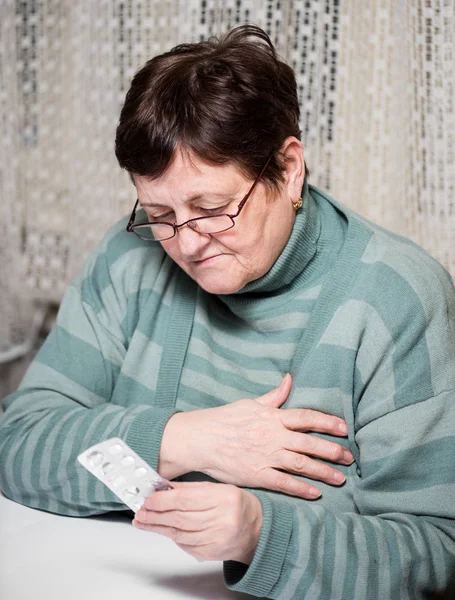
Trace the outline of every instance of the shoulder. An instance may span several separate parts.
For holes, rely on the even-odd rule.
[[[356,330],[363,339],[367,336],[376,336],[379,324],[389,339],[409,347],[416,339],[431,338],[433,350],[437,339],[446,340],[446,344],[455,343],[455,292],[452,277],[445,268],[422,248],[410,240],[385,229],[371,222],[322,193],[323,197],[341,214],[348,224],[344,245],[334,269],[333,278],[341,282],[342,293],[338,298],[337,319],[341,316],[349,322],[349,331]]]
[[[357,294],[362,288],[371,300],[375,298],[391,307],[398,306],[402,309],[407,308],[411,310],[420,307],[428,320],[434,312],[455,301],[453,281],[451,276],[445,268],[425,250],[410,240],[365,221],[361,217],[357,217],[358,222],[371,233],[369,240],[360,259],[356,282]]]
[[[95,307],[103,303],[103,297],[114,296],[118,302],[126,301],[129,296],[144,293],[148,293],[153,290],[159,275],[163,270],[171,271],[174,265],[162,248],[160,244],[153,244],[142,240],[133,234],[126,231],[127,220],[126,216],[109,228],[99,245],[89,256],[85,262],[81,273],[74,283],[80,288],[83,300]]]
[[[454,386],[455,342],[455,291],[452,277],[444,267],[421,247],[409,240],[364,221],[362,226],[370,228],[371,236],[360,259],[358,271],[350,293],[352,298],[359,299],[358,305],[364,316],[362,342],[368,356],[364,363],[373,364],[372,358],[376,352],[383,364],[387,363],[393,371],[395,380],[395,406],[403,406],[411,402],[412,398],[428,398]],[[415,381],[412,390],[407,389],[402,393],[398,384],[405,381]]]
[[[159,243],[152,243],[140,239],[135,235],[126,231],[126,227],[128,220],[126,216],[109,228],[94,254],[96,256],[103,256],[107,262],[111,270],[119,264],[129,263],[129,268],[136,264],[156,266],[167,256],[162,247]],[[135,261],[129,261],[135,257]]]
[[[367,421],[374,414],[406,406],[437,395],[455,386],[455,292],[452,277],[445,268],[422,248],[413,242],[351,214],[359,229],[369,233],[362,239],[367,240],[356,265],[355,274],[340,308],[340,316],[344,318],[342,331],[347,331],[356,353],[357,394],[364,399],[371,398],[372,402],[362,403],[369,410],[359,413],[359,423]]]
[[[346,254],[346,260],[355,260],[354,275],[350,289],[351,293],[382,302],[421,303],[429,310],[440,302],[446,303],[455,301],[453,279],[446,269],[424,249],[409,239],[385,229],[338,202],[316,188],[317,192],[341,214],[349,224],[346,237],[346,244],[357,250]]]

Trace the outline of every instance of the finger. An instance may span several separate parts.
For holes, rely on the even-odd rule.
[[[308,500],[312,500],[316,499],[322,495],[322,492],[316,487],[306,482],[299,480],[287,473],[274,469],[265,469],[261,483],[261,487],[275,491],[303,498]]]
[[[175,481],[170,482],[172,483],[173,488],[177,489],[181,488],[200,488],[201,486],[205,486],[212,482],[200,481],[187,481],[183,482]]]
[[[157,533],[169,538],[179,545],[195,546],[208,544],[210,540],[207,539],[207,531],[189,532],[180,530],[173,527],[160,526],[156,525],[149,525],[133,521],[133,525],[138,529],[151,532]]]
[[[173,489],[164,491],[156,492],[147,497],[143,506],[147,509],[155,511],[174,511],[172,510],[193,511],[206,510],[213,507],[216,501],[215,498],[217,495],[211,486],[219,486],[219,484],[204,482],[172,482]]]
[[[135,515],[135,522],[145,525],[151,525],[171,527],[184,531],[200,531],[206,526],[207,518],[204,513],[198,512],[190,512],[174,511],[160,512],[152,511],[142,508]]]
[[[348,432],[347,426],[344,420],[338,417],[314,410],[302,408],[304,409],[287,409],[280,411],[280,416],[282,424],[289,429],[297,431],[310,431],[331,434],[337,436],[346,436]]]
[[[346,479],[345,474],[329,465],[322,463],[302,454],[286,451],[282,451],[277,455],[277,459],[281,462],[279,468],[291,473],[293,473],[313,479],[318,481],[322,481],[330,485],[340,485],[344,483]]]
[[[256,398],[257,402],[265,406],[273,407],[278,408],[285,402],[288,397],[292,387],[292,377],[288,372],[284,377],[279,386],[275,388],[269,392],[263,395]]]
[[[303,433],[292,432],[288,435],[283,443],[283,448],[299,454],[309,455],[336,463],[347,465],[353,464],[354,458],[350,450],[340,444],[326,440],[315,435],[311,435]]]
[[[202,562],[210,560],[223,560],[219,557],[219,553],[215,547],[214,549],[214,545],[209,543],[210,544],[200,544],[196,546],[192,545],[176,544],[179,548],[194,558],[199,562]]]

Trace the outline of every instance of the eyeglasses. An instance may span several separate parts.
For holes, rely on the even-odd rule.
[[[157,242],[168,240],[175,236],[179,228],[183,227],[186,225],[194,231],[203,234],[214,234],[226,231],[234,227],[235,223],[234,219],[238,217],[247,200],[251,195],[255,187],[265,171],[272,157],[272,153],[247,193],[239,203],[237,212],[234,214],[225,214],[194,218],[180,224],[173,224],[165,222],[156,222],[144,221],[135,223],[136,217],[136,212],[139,200],[137,199],[126,228],[126,231],[133,233],[143,240]],[[147,218],[144,210],[141,218]]]

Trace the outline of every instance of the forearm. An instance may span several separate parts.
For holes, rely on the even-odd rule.
[[[145,405],[126,408],[106,403],[92,408],[85,408],[54,392],[42,390],[38,391],[28,390],[15,394],[11,404],[0,421],[0,485],[5,494],[12,499],[29,506],[60,514],[75,516],[86,516],[116,510],[122,510],[126,507],[103,485],[77,463],[77,455],[94,444],[111,437],[121,437],[149,462],[156,465],[158,457],[150,449],[154,446],[158,448],[163,427],[170,416]],[[145,422],[149,436],[147,447],[134,443],[138,430]]]
[[[396,598],[412,600],[423,600],[428,594],[444,590],[449,583],[455,564],[455,527],[452,521],[394,513],[373,517],[347,513],[338,515],[316,504],[306,503],[292,509],[280,500],[272,499],[266,494],[257,492],[264,506],[264,524],[255,557],[249,568],[234,562],[225,563],[225,580],[230,589],[278,600],[285,597],[290,599],[330,597],[335,594],[341,598]]]

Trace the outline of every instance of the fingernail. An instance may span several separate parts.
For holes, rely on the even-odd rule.
[[[344,450],[343,453],[343,461],[347,464],[352,464],[352,463],[354,460],[354,458],[351,452],[347,450]]]
[[[320,497],[322,494],[322,493],[319,489],[314,487],[310,487],[307,491],[308,495],[314,498]]]
[[[348,433],[348,428],[346,424],[344,423],[340,423],[338,427],[340,432],[344,435],[347,435]]]
[[[346,479],[345,475],[342,472],[338,471],[333,474],[333,480],[337,483],[344,483],[344,482]]]

